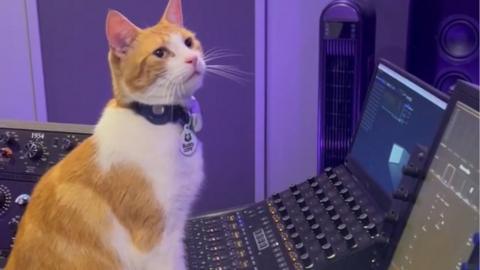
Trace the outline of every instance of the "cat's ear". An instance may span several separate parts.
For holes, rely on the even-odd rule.
[[[135,39],[139,33],[140,29],[131,22],[124,16],[119,12],[115,10],[109,10],[107,15],[106,24],[106,34],[111,50],[119,57],[123,57],[127,52],[132,43]]]
[[[169,0],[169,2],[165,11],[162,19],[166,20],[171,23],[181,26],[183,26],[183,18],[182,5],[182,1],[180,0]]]

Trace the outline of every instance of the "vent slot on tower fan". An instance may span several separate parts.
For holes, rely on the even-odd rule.
[[[341,42],[329,40],[326,45],[326,73],[324,102],[325,106],[324,122],[325,128],[324,135],[325,147],[324,151],[325,161],[325,166],[335,166],[342,163],[349,149],[353,134],[353,126],[355,122],[353,118],[354,112],[354,81],[354,76],[355,58],[354,56],[355,40],[346,40]]]

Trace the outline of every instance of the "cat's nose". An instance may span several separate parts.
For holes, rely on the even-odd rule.
[[[198,56],[190,56],[192,57],[188,57],[185,62],[188,64],[192,64],[195,68],[197,66],[198,58]]]

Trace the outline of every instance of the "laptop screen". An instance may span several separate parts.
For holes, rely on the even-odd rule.
[[[396,270],[433,269],[441,270],[461,269],[461,263],[467,261],[473,250],[472,236],[478,229],[479,211],[479,126],[480,116],[479,112],[458,101],[453,112],[431,164],[426,178],[419,193],[418,197],[396,250],[389,270]]]
[[[387,66],[380,63],[375,74],[357,133],[349,155],[386,194],[391,194],[397,187],[402,177],[402,169],[409,159],[414,147],[419,144],[428,147],[432,145],[436,133],[440,125],[447,103],[411,80]]]

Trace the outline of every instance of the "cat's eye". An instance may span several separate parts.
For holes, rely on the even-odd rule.
[[[185,45],[189,48],[192,48],[193,44],[193,39],[190,37],[184,40],[186,41],[184,41]]]
[[[155,50],[153,54],[159,58],[164,58],[167,54],[167,49],[162,47],[163,48],[159,48]]]

